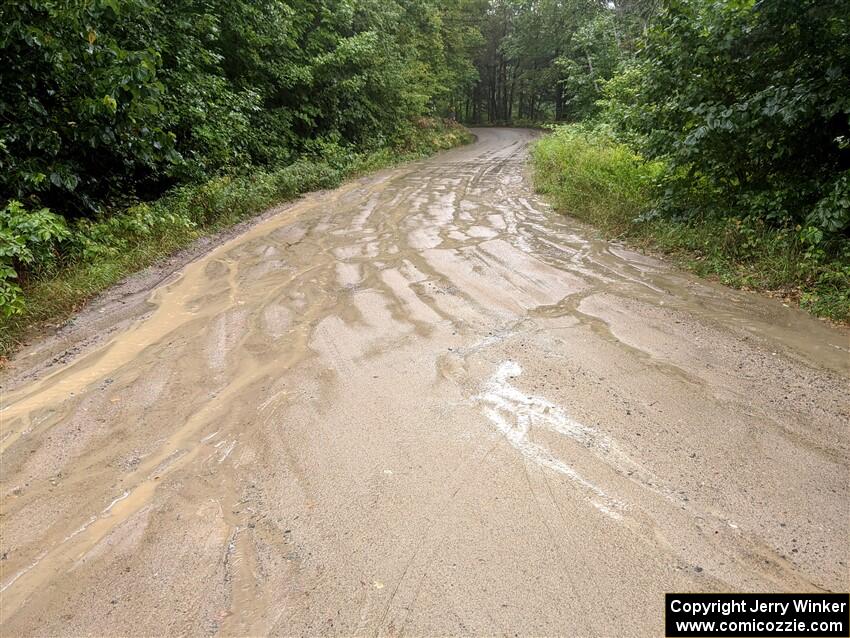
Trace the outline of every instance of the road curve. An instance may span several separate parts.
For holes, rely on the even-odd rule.
[[[589,230],[552,212],[531,190],[524,170],[532,131],[483,128],[477,143],[304,198],[195,260],[136,304],[136,315],[99,313],[99,337],[28,376],[23,373],[38,348],[18,358],[4,380],[1,440],[0,632],[4,635],[567,635],[661,635],[664,591],[807,591],[847,589],[850,527],[847,334],[773,301],[696,279],[656,260],[593,238]]]

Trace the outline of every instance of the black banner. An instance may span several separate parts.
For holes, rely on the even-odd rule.
[[[716,636],[765,637],[781,636],[822,637],[850,637],[850,594],[780,594],[747,593],[743,594],[665,594],[665,632],[667,637],[712,637]]]

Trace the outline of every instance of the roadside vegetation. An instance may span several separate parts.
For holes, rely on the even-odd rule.
[[[546,195],[555,207],[600,229],[607,237],[622,239],[642,249],[666,254],[678,264],[702,276],[717,279],[723,284],[743,289],[767,291],[788,301],[798,303],[815,314],[839,321],[850,320],[850,254],[846,240],[835,239],[831,251],[805,241],[799,227],[788,224],[773,226],[753,217],[697,215],[686,217],[669,217],[657,212],[659,185],[668,169],[663,160],[648,160],[615,138],[608,130],[577,124],[557,127],[553,133],[537,143],[532,156],[537,190]]]

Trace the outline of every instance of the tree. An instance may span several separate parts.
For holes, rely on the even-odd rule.
[[[648,33],[646,46],[639,56],[638,72],[632,76],[638,87],[632,94],[637,103],[622,124],[641,133],[644,150],[651,156],[664,158],[669,166],[662,208],[669,214],[731,214],[763,220],[774,225],[802,224],[834,233],[847,231],[850,226],[847,185],[850,166],[850,14],[841,0],[775,0],[768,2],[670,0]]]

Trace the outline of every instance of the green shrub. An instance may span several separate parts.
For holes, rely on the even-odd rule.
[[[35,211],[27,211],[21,203],[12,199],[0,211],[0,312],[6,316],[21,313],[24,308],[23,291],[18,283],[24,275],[43,273],[55,263],[58,245],[70,237],[70,232],[63,218],[45,208]]]
[[[553,133],[541,139],[533,148],[532,159],[535,169],[535,184],[539,191],[548,194],[559,209],[615,233],[624,232],[639,215],[651,205],[653,182],[662,168],[659,162],[647,162],[623,144],[617,143],[606,132],[579,125],[556,126]]]
[[[666,167],[664,184],[655,206],[658,215],[669,218],[716,216],[761,219],[774,228],[802,226],[820,229],[819,241],[827,243],[850,234],[850,202],[848,180],[850,123],[850,16],[846,0],[772,0],[766,3],[749,0],[668,0],[657,15],[634,62],[606,87],[610,101],[604,113],[648,157],[664,159]]]
[[[0,24],[0,135],[0,201],[7,196],[54,207],[55,211],[92,214],[106,196],[135,191],[140,182],[155,179],[176,159],[174,133],[165,129],[162,111],[163,86],[158,75],[163,60],[152,39],[154,16],[152,5],[145,0],[101,1],[68,3],[43,0],[3,2]]]
[[[109,216],[99,221],[78,220],[74,227],[67,258],[92,263],[99,259],[113,257],[154,236],[169,233],[177,234],[192,229],[195,225],[192,220],[170,210],[160,202],[150,204],[137,204],[121,214]]]

